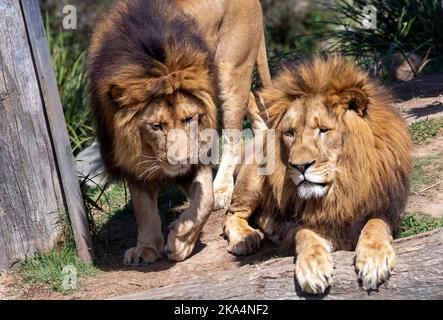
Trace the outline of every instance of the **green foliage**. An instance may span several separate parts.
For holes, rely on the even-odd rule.
[[[55,249],[48,253],[38,252],[35,254],[34,258],[20,262],[19,271],[25,283],[35,285],[43,285],[47,286],[52,290],[66,294],[71,291],[63,286],[63,281],[66,274],[63,273],[64,268],[68,266],[74,267],[77,273],[77,280],[80,281],[87,277],[97,275],[97,269],[92,265],[84,263],[77,257],[77,253],[74,244],[70,243],[61,248]]]
[[[101,227],[111,219],[117,219],[126,214],[132,211],[132,206],[129,200],[129,191],[125,182],[108,184],[103,187],[97,186],[94,188],[89,188],[84,185],[88,179],[85,177],[81,183],[81,187],[86,210],[88,215],[89,226],[94,239],[95,239]]]
[[[398,238],[403,238],[419,234],[439,228],[443,227],[443,217],[438,218],[434,218],[430,216],[420,215],[408,214],[402,218],[401,223],[400,230],[398,234]]]
[[[415,193],[419,192],[425,188],[429,187],[438,182],[439,177],[443,172],[443,153],[433,155],[429,156],[420,158],[416,158],[414,162],[414,167],[411,178],[411,192]]]
[[[405,58],[412,53],[416,53],[423,57],[428,52],[435,58],[441,59],[443,54],[443,9],[443,2],[439,0],[374,0],[370,1],[362,0],[338,0],[327,5],[329,9],[337,13],[337,18],[330,22],[338,27],[330,36],[337,39],[329,49],[333,51],[339,51],[346,55],[355,57],[362,65],[369,67],[384,57],[390,62],[394,52],[400,52]],[[375,29],[365,29],[362,24],[363,18],[363,7],[369,4],[373,5],[377,10],[377,25]]]
[[[273,75],[279,70],[283,61],[296,61],[303,58],[307,55],[321,51],[324,45],[324,35],[331,32],[334,26],[323,22],[335,13],[326,11],[325,7],[317,2],[304,0],[299,1],[283,0],[261,0],[265,17],[265,29],[271,72]]]
[[[54,72],[56,76],[59,91],[72,148],[75,155],[92,142],[94,138],[94,128],[89,101],[88,88],[88,83],[86,71],[86,52],[80,44],[79,39],[76,33],[67,32],[60,28],[58,31],[50,26],[51,17],[46,13],[46,32],[51,55]]]
[[[413,123],[409,128],[411,138],[414,144],[422,144],[427,142],[430,138],[434,138],[439,135],[442,131],[443,127],[443,118],[428,119],[428,118]]]
[[[265,16],[266,36],[270,50],[304,52],[306,53],[311,52],[317,47],[319,39],[323,37],[326,31],[330,31],[330,26],[322,22],[327,18],[329,13],[325,11],[324,7],[313,2],[304,0],[303,1],[277,0],[261,0]]]
[[[87,210],[88,214],[89,225],[95,241],[97,245],[102,245],[99,235],[100,231],[111,221],[118,220],[129,214],[132,214],[133,208],[129,195],[129,190],[126,183],[122,182],[117,182],[109,184],[102,188],[98,186],[94,188],[82,188],[85,201],[85,206]],[[158,210],[163,223],[167,225],[177,219],[181,211],[188,207],[188,200],[185,194],[176,188],[170,187],[161,188],[158,199]]]

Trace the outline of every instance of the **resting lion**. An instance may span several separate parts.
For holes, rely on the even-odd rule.
[[[284,70],[262,94],[270,119],[269,127],[276,130],[275,156],[276,168],[269,176],[258,176],[257,165],[243,166],[240,170],[224,231],[229,243],[229,252],[238,255],[250,254],[259,247],[264,234],[272,239],[288,238],[295,240],[297,257],[295,269],[296,279],[304,292],[316,294],[323,293],[332,284],[333,266],[331,252],[335,250],[355,250],[355,267],[365,289],[374,289],[380,283],[388,278],[396,263],[396,256],[391,246],[392,236],[399,223],[399,218],[404,209],[409,191],[409,176],[411,168],[410,143],[407,128],[398,114],[388,103],[389,96],[352,63],[333,55],[327,59],[318,57],[296,68]],[[248,219],[255,213],[259,230],[249,226]]]
[[[181,186],[191,197],[190,206],[172,227],[167,240],[166,253],[169,259],[176,261],[184,260],[191,254],[200,232],[210,213],[214,203],[212,170],[210,165],[190,161],[192,154],[190,148],[182,148],[171,156],[169,148],[179,143],[183,137],[175,136],[178,128],[187,133],[183,145],[189,146],[193,138],[190,128],[196,125],[200,133],[206,129],[217,129],[219,108],[223,114],[223,124],[225,128],[241,128],[243,119],[246,114],[251,118],[254,127],[265,127],[250,90],[253,69],[256,64],[263,83],[270,83],[265,47],[261,7],[258,0],[130,0],[117,2],[100,20],[93,33],[88,59],[93,104],[102,156],[108,172],[114,177],[126,180],[129,185],[138,227],[138,240],[136,246],[125,253],[125,264],[151,263],[162,257],[165,248],[157,206],[157,193],[160,185],[166,183]],[[232,188],[232,164],[228,160],[236,155],[227,152],[222,161],[216,194],[223,199],[230,199]]]

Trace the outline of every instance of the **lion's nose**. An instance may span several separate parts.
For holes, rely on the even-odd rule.
[[[311,161],[313,162],[309,162],[301,164],[290,163],[290,166],[295,169],[296,169],[302,173],[303,175],[308,169],[308,168],[312,166],[315,162],[316,161]]]

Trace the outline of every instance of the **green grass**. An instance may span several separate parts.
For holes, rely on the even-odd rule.
[[[415,193],[419,192],[425,188],[429,187],[438,182],[440,177],[443,172],[443,153],[439,153],[437,154],[420,158],[416,158],[414,162],[414,167],[411,178],[411,192]]]
[[[110,184],[109,184],[103,188],[93,188],[84,190],[84,194],[87,206],[91,212],[93,210],[102,212],[112,217],[114,213],[126,209],[130,197],[128,188],[125,182],[119,182]]]
[[[77,253],[74,244],[68,244],[60,248],[55,249],[48,253],[37,252],[33,258],[28,260],[22,261],[19,266],[19,272],[23,278],[24,283],[35,285],[43,285],[54,291],[67,294],[74,290],[67,288],[63,286],[65,275],[63,272],[64,268],[68,266],[74,267],[77,273],[77,289],[81,284],[81,282],[84,278],[96,275],[98,272],[94,266],[84,263],[77,257]]]
[[[53,19],[46,13],[46,32],[52,60],[53,69],[56,77],[65,118],[73,152],[76,155],[93,141],[95,133],[91,112],[88,89],[88,82],[86,70],[86,50],[80,44],[80,37],[75,33],[71,32],[67,32],[62,29],[58,29],[51,28],[50,20]]]
[[[427,118],[427,119],[420,120],[410,125],[409,129],[412,140],[414,144],[422,144],[426,143],[431,139],[437,137],[443,130],[443,118],[435,118],[431,119]]]
[[[398,234],[398,238],[403,238],[419,234],[439,228],[443,228],[443,217],[438,218],[434,218],[430,216],[428,216],[417,214],[408,214],[402,218],[401,223],[400,229]]]
[[[117,182],[108,185],[102,188],[83,189],[85,204],[89,218],[89,225],[94,238],[97,242],[99,237],[96,237],[107,223],[113,220],[118,220],[133,213],[133,209],[128,186],[123,182]],[[158,201],[158,206],[159,214],[164,224],[168,224],[177,219],[182,210],[188,206],[188,200],[186,195],[175,187],[165,187],[159,192]]]

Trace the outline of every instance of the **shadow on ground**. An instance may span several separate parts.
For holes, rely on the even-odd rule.
[[[421,118],[425,118],[432,115],[442,113],[443,111],[443,103],[434,103],[436,104],[432,104],[424,106],[416,107],[409,109],[406,112],[405,110],[406,118],[412,118],[416,119]]]
[[[137,239],[137,227],[131,204],[122,210],[100,228],[94,238],[96,257],[96,264],[99,269],[105,272],[122,271],[133,271],[143,273],[150,273],[158,277],[169,276],[177,279],[183,276],[189,276],[189,269],[193,270],[193,276],[198,275],[200,271],[205,272],[209,270],[225,270],[249,264],[259,264],[272,258],[292,255],[290,248],[277,248],[270,242],[265,240],[259,252],[245,257],[235,257],[227,252],[227,243],[222,234],[222,229],[225,213],[224,211],[213,212],[207,222],[191,256],[186,261],[178,263],[169,261],[165,258],[153,264],[134,267],[127,267],[123,265],[123,258],[126,250],[136,245]],[[177,190],[168,190],[159,196],[159,208],[163,223],[162,230],[166,241],[170,223],[177,219],[187,206],[187,197]]]
[[[436,74],[434,75],[424,75],[410,81],[394,83],[387,85],[396,98],[400,101],[404,101],[419,97],[421,98],[434,97],[443,94],[443,74]]]

